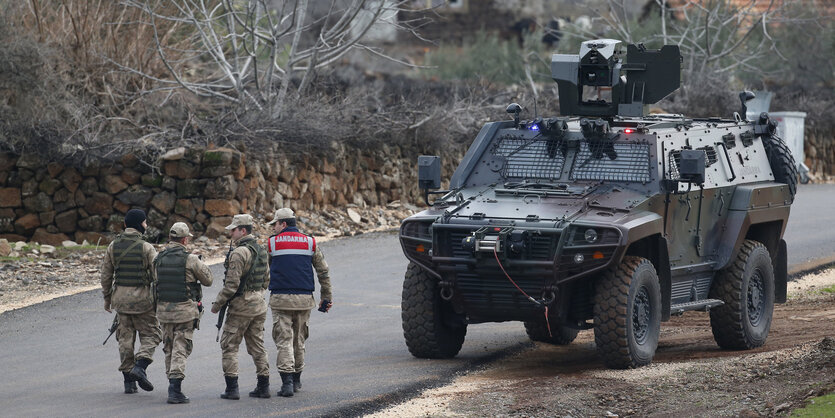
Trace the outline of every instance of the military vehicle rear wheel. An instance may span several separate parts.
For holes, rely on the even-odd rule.
[[[467,329],[465,322],[456,317],[451,305],[441,299],[437,280],[416,264],[411,262],[407,269],[403,286],[401,310],[402,325],[407,346],[412,355],[419,358],[452,358],[461,350]]]
[[[551,324],[551,332],[549,335],[548,327],[543,319],[538,321],[528,321],[524,322],[526,332],[531,340],[541,342],[558,345],[564,345],[569,344],[575,340],[578,334],[579,330],[570,328],[553,322]]]
[[[767,249],[762,243],[752,240],[745,240],[737,256],[726,269],[719,272],[711,287],[710,297],[724,301],[724,305],[711,309],[710,314],[711,325],[715,341],[721,347],[727,349],[749,349],[761,346],[765,343],[772,319],[774,302],[774,276],[771,258]]]
[[[777,136],[763,137],[763,144],[771,167],[775,177],[775,182],[783,183],[788,185],[791,198],[793,202],[796,191],[796,186],[798,179],[798,171],[793,156],[783,140]]]
[[[626,256],[620,264],[607,270],[596,284],[594,309],[595,341],[598,351],[607,367],[622,369],[642,366],[649,364],[654,356],[659,339],[661,316],[661,302],[660,285],[655,268],[649,260],[641,257]]]

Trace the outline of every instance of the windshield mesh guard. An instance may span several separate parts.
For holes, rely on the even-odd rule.
[[[560,150],[560,140],[539,136],[532,138],[526,138],[519,136],[506,135],[497,140],[492,151],[493,155],[504,158],[504,163],[501,169],[501,174],[504,179],[532,179],[555,180],[559,178],[565,162],[565,158]]]
[[[651,181],[650,157],[649,144],[643,144],[616,142],[600,142],[589,145],[589,142],[582,142],[573,164],[570,176],[570,180],[596,180],[646,183]]]

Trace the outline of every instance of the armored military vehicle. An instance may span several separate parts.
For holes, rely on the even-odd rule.
[[[628,368],[649,364],[656,352],[661,321],[690,310],[709,311],[714,340],[724,349],[748,349],[764,345],[770,328],[774,304],[786,301],[787,259],[784,233],[796,187],[796,168],[788,148],[775,134],[776,124],[764,113],[754,121],[745,120],[745,102],[754,96],[749,92],[740,93],[741,109],[730,118],[699,119],[669,114],[649,114],[648,108],[679,87],[681,58],[678,46],[665,46],[656,51],[607,39],[584,42],[578,55],[554,54],[551,63],[552,76],[558,84],[561,117],[520,119],[521,106],[512,103],[507,109],[514,119],[485,124],[450,179],[449,190],[441,191],[439,156],[419,157],[419,183],[431,207],[402,221],[399,240],[409,261],[402,292],[402,324],[409,352],[419,358],[450,358],[460,351],[469,324],[521,320],[531,340],[568,345],[582,329],[594,329],[596,347],[608,368]],[[440,196],[430,204],[429,195]]]

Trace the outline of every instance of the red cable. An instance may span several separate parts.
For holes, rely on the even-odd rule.
[[[504,268],[497,254],[498,238],[494,247],[494,256],[499,266],[505,275],[512,284],[525,296],[530,300],[539,306],[540,303],[527,294],[524,290],[521,289],[509,275]],[[548,315],[549,310],[547,304],[545,307],[545,316],[546,324],[550,337],[553,337],[550,326]]]

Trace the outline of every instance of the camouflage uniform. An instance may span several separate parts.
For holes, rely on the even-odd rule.
[[[165,360],[166,372],[169,379],[184,379],[184,372],[187,357],[191,354],[193,346],[193,333],[198,324],[200,313],[198,309],[198,300],[189,300],[182,302],[171,302],[157,301],[157,313],[159,320],[162,324],[163,336],[163,350],[165,354]],[[204,286],[211,286],[213,279],[209,268],[194,254],[189,254],[186,258],[184,283],[198,283]],[[186,247],[177,242],[170,242],[166,248],[166,250]],[[154,274],[159,274],[156,268]]]
[[[300,373],[304,367],[305,342],[309,335],[309,330],[308,326],[311,310],[317,306],[312,294],[293,294],[273,293],[270,297],[270,306],[273,316],[273,323],[272,336],[277,348],[277,369],[283,373]],[[317,247],[314,253],[312,265],[317,275],[320,286],[320,300],[332,300],[332,294],[329,276],[329,269],[321,250]]]
[[[222,350],[222,366],[225,377],[236,377],[238,373],[238,358],[239,346],[242,340],[246,340],[247,351],[252,357],[256,367],[256,375],[261,376],[269,376],[269,366],[263,339],[267,308],[263,291],[267,288],[269,281],[269,271],[265,270],[262,279],[262,286],[254,290],[246,290],[232,300],[229,305],[220,343]],[[213,305],[213,311],[220,309],[228,300],[234,296],[241,282],[241,278],[247,275],[253,265],[254,259],[253,252],[245,245],[251,241],[256,241],[251,235],[247,235],[232,244],[236,247],[227,257],[227,269],[223,287]],[[254,278],[249,276],[247,287]]]
[[[155,349],[162,339],[160,326],[154,308],[154,296],[152,290],[153,280],[152,271],[153,261],[157,254],[152,245],[141,240],[142,273],[147,276],[147,282],[139,286],[120,286],[116,285],[115,271],[119,262],[114,256],[114,246],[120,238],[129,239],[141,239],[141,235],[139,231],[133,228],[127,228],[116,240],[108,246],[101,268],[101,282],[105,303],[115,309],[119,317],[119,325],[116,331],[116,338],[119,345],[119,351],[121,362],[119,370],[125,373],[130,372],[137,360],[146,359],[150,364]],[[137,333],[139,337],[140,349],[134,355],[134,347]]]

